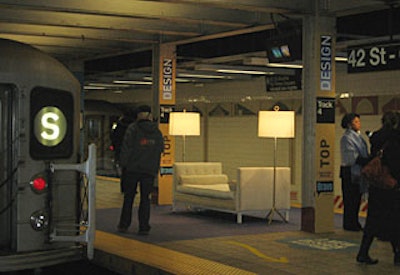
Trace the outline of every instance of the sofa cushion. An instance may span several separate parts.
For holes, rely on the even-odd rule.
[[[224,199],[233,199],[234,197],[234,192],[230,191],[229,186],[229,184],[219,184],[199,185],[186,184],[184,185],[177,186],[177,190],[176,191],[178,192],[195,195],[215,198]]]
[[[188,185],[186,184],[195,185],[205,185],[224,184],[228,184],[228,176],[225,174],[220,174],[218,175],[181,175],[180,178],[180,184],[183,185]]]

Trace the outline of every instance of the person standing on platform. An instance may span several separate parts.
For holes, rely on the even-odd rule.
[[[128,111],[119,118],[115,128],[111,131],[111,140],[114,150],[114,160],[116,172],[120,179],[120,189],[123,194],[123,184],[125,172],[121,169],[120,162],[120,156],[122,144],[125,133],[127,129],[130,124],[135,122],[137,116],[135,111]]]
[[[163,135],[159,129],[157,123],[153,121],[150,106],[144,105],[137,108],[137,121],[129,126],[125,134],[121,150],[120,161],[122,168],[127,172],[123,181],[124,199],[118,226],[118,231],[122,233],[126,232],[131,224],[132,216],[132,209],[138,183],[140,184],[140,200],[138,212],[139,228],[138,234],[143,235],[147,235],[150,230],[149,220],[150,218],[150,196],[152,191],[155,178],[160,168],[160,164],[161,154],[164,149]]]
[[[390,190],[379,188],[379,184],[375,185],[369,185],[368,208],[367,216],[362,239],[357,257],[357,262],[371,265],[378,263],[378,259],[372,259],[369,255],[369,250],[374,238],[376,237],[383,241],[390,241],[394,255],[394,264],[400,266],[400,191],[398,187]],[[382,148],[384,150],[382,160],[384,164],[388,166],[390,172],[399,184],[400,180],[400,127],[399,129],[400,120],[399,113],[393,112],[386,112],[382,118],[382,126],[378,131],[374,132],[370,138],[371,148],[371,156],[375,157]]]
[[[111,141],[114,148],[115,156],[114,154],[115,160],[118,164],[119,162],[121,149],[123,140],[126,130],[131,123],[135,122],[137,116],[135,111],[128,111],[123,114],[118,120],[114,129],[112,129],[111,136]]]
[[[343,229],[350,231],[361,231],[362,227],[359,221],[359,210],[361,201],[362,193],[367,191],[361,176],[361,168],[368,162],[369,158],[367,144],[360,134],[361,124],[360,115],[353,113],[349,113],[345,114],[341,122],[341,126],[345,131],[340,141],[341,158],[340,175],[342,182],[342,191],[344,212],[343,215]]]

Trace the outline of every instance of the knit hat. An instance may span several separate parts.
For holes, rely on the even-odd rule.
[[[151,107],[147,105],[142,105],[137,108],[137,113],[145,112],[147,113],[151,113]]]

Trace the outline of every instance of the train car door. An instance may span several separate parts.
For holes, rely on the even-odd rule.
[[[17,190],[13,190],[14,182],[16,180],[14,175],[16,172],[15,161],[13,152],[16,148],[15,143],[13,127],[13,121],[15,106],[15,102],[14,98],[15,94],[12,87],[7,85],[0,85],[0,163],[0,242],[0,251],[4,250],[5,251],[11,249],[12,218],[13,195]]]
[[[93,143],[96,145],[97,151],[97,168],[99,169],[103,169],[105,165],[104,161],[104,131],[103,133],[104,125],[104,116],[98,115],[87,115],[85,119],[85,126],[86,144],[90,144]]]

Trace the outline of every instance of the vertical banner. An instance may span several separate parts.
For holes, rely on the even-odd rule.
[[[331,35],[320,35],[319,51],[320,49],[319,62],[320,73],[319,82],[319,89],[317,89],[316,106],[316,166],[315,199],[315,231],[316,233],[333,231],[334,225],[333,223],[334,219],[333,202],[334,194],[334,167],[335,123],[335,69],[334,40]]]
[[[159,85],[158,90],[159,94],[160,116],[159,127],[163,135],[164,141],[164,151],[161,157],[161,164],[158,182],[158,205],[167,205],[172,204],[173,165],[175,158],[175,141],[174,137],[169,135],[169,114],[175,109],[176,87],[175,81],[176,73],[176,65],[175,46],[164,45],[160,45],[158,81]]]

